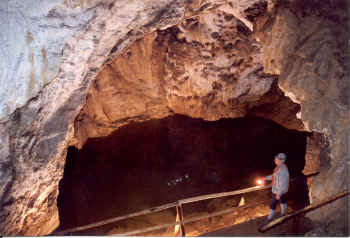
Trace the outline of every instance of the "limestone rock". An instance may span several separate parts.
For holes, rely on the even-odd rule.
[[[314,132],[311,137],[308,137],[307,142],[307,148],[305,156],[305,164],[303,172],[303,174],[308,175],[310,174],[319,173],[320,171],[321,164],[320,157],[322,157],[324,152],[328,149],[329,145],[327,140],[322,134]],[[313,203],[312,198],[312,188],[311,184],[312,184],[313,177],[311,177],[307,179],[307,183],[309,188],[309,197],[310,203]]]
[[[121,55],[116,58],[113,62],[105,66],[94,81],[87,96],[86,104],[77,119],[75,126],[77,146],[80,147],[84,144],[87,138],[105,136],[115,130],[119,127],[132,122],[146,120],[152,118],[161,118],[171,114],[165,98],[165,92],[161,83],[163,72],[163,60],[165,52],[161,48],[154,45],[154,40],[157,35],[156,33],[151,33],[133,44]]]
[[[175,24],[184,14],[184,4],[180,1],[148,1],[139,2],[120,1],[96,1],[91,5],[89,1],[79,1],[84,5],[79,5],[77,1],[52,2],[20,1],[2,2],[1,7],[7,15],[14,13],[20,22],[29,22],[21,27],[8,27],[7,23],[1,26],[10,30],[8,36],[14,37],[10,42],[19,42],[18,48],[12,46],[13,49],[26,48],[24,41],[29,40],[27,48],[32,49],[37,43],[33,43],[38,39],[38,52],[47,44],[47,49],[53,49],[53,53],[48,50],[46,56],[53,59],[48,59],[50,72],[46,74],[51,81],[44,88],[41,81],[34,81],[33,93],[23,93],[27,97],[21,97],[16,90],[27,90],[28,81],[7,81],[8,76],[0,77],[8,87],[1,94],[6,93],[0,100],[8,109],[2,113],[1,130],[7,133],[0,136],[5,145],[1,147],[0,155],[6,155],[2,160],[0,187],[6,187],[6,192],[1,194],[0,225],[0,234],[9,234],[36,235],[50,233],[58,224],[56,200],[58,188],[58,183],[62,176],[68,144],[73,135],[73,121],[81,109],[91,80],[96,74],[99,68],[111,57],[119,53],[133,41],[143,36],[143,32],[148,32]],[[16,61],[5,52],[3,58],[17,64],[22,74],[12,75],[13,71],[5,73],[16,79],[27,79],[32,68],[28,62],[26,54],[13,52],[18,55]],[[38,63],[43,54],[37,56],[27,49],[30,59]],[[13,96],[20,101],[17,105],[8,103]],[[43,33],[30,30],[44,27]],[[45,66],[38,68],[38,72],[45,71]],[[26,104],[22,108],[18,108],[15,113],[9,114],[16,108]],[[7,92],[11,95],[8,101]],[[22,31],[18,35],[17,28]],[[11,39],[3,39],[7,43]],[[74,30],[67,32],[66,28]],[[41,43],[41,39],[48,40]],[[63,4],[74,4],[68,6]],[[37,75],[36,71],[32,74]]]
[[[312,186],[312,201],[321,200],[349,188],[348,174],[350,153],[349,148],[350,93],[349,86],[349,59],[348,34],[346,24],[348,17],[346,11],[347,1],[331,1],[319,2],[309,1],[305,3],[298,1],[292,1],[286,3],[278,9],[277,16],[267,21],[262,28],[265,33],[262,38],[262,42],[270,42],[264,45],[264,69],[274,73],[281,73],[279,80],[279,86],[293,101],[299,103],[301,107],[300,116],[307,130],[324,133],[330,143],[329,149],[321,152],[320,156],[327,159],[321,159],[321,174],[313,179]],[[348,227],[347,211],[349,206],[347,198],[323,208],[325,212],[315,211],[313,217],[333,224],[341,224]]]
[[[256,116],[261,117],[272,120],[289,129],[304,131],[305,129],[303,124],[301,120],[296,116],[300,110],[300,105],[292,102],[290,98],[286,97],[284,93],[278,86],[276,81],[272,85],[270,91],[265,94],[261,97],[259,101],[248,104],[248,116]]]
[[[5,124],[0,124],[0,134],[2,135],[0,138],[0,181],[2,181],[2,188],[0,192],[0,198],[3,198],[6,194],[10,188],[13,180],[14,172],[11,168],[12,166],[11,162],[12,163],[10,155],[10,138],[8,129],[9,129],[7,125]],[[0,199],[1,203],[3,202]]]
[[[292,129],[303,129],[302,122],[294,116],[300,109],[298,105],[286,98],[276,85],[276,77],[263,74],[262,63],[263,56],[260,45],[255,41],[247,28],[230,14],[217,10],[170,28],[150,34],[132,44],[124,53],[103,67],[89,90],[86,103],[75,123],[75,140],[71,143],[80,148],[88,138],[106,136],[121,126],[132,122],[164,117],[170,114],[177,113],[208,120],[217,120],[221,118],[233,118],[247,115],[258,116],[273,120]]]
[[[0,75],[1,82],[0,95],[0,119],[8,115],[16,109],[26,104],[28,100],[36,96],[42,88],[54,79],[59,70],[59,66],[66,39],[73,37],[76,33],[84,29],[90,21],[94,19],[103,8],[100,4],[104,1],[82,1],[79,3],[76,1],[68,1],[54,0],[44,4],[40,1],[36,0],[30,1],[3,1],[0,3],[2,24],[0,25],[2,33],[0,42],[4,47],[0,53],[2,69]]]
[[[167,0],[157,1],[148,0],[139,2],[102,0],[93,2],[72,0],[43,2],[34,1],[2,1],[0,6],[3,20],[1,42],[6,46],[1,53],[3,70],[1,76],[2,87],[0,95],[2,124],[1,129],[4,134],[1,139],[4,143],[0,153],[4,162],[1,171],[1,186],[9,189],[1,196],[1,205],[6,204],[8,213],[1,208],[1,234],[45,234],[57,225],[57,215],[51,215],[52,221],[46,220],[45,215],[55,213],[55,193],[48,192],[57,190],[57,184],[62,174],[66,148],[73,134],[72,122],[82,107],[91,80],[95,76],[103,64],[107,63],[145,33],[175,25],[184,14],[184,2]],[[49,200],[36,197],[44,191],[45,196],[51,194],[54,198],[50,198],[50,206],[44,205]],[[25,206],[29,198],[35,201],[30,203],[37,209],[34,213],[31,206]],[[47,182],[37,178],[48,178]],[[11,162],[8,167],[7,161]],[[50,189],[46,190],[47,185]]]
[[[275,100],[283,109],[284,102],[277,97],[267,98],[275,78],[264,73],[280,74],[278,85],[288,97],[301,105],[300,117],[306,129],[325,134],[330,143],[328,147],[320,152],[321,174],[311,182],[314,199],[321,199],[348,188],[349,152],[349,67],[347,63],[349,56],[346,9],[347,1],[286,1],[281,5],[268,4],[266,14],[257,10],[257,20],[253,9],[246,11],[246,7],[259,1],[231,1],[239,7],[233,11],[227,6],[215,7],[214,0],[208,5],[201,1],[161,0],[132,1],[126,0],[117,1],[107,0],[93,1],[59,0],[47,1],[30,0],[26,1],[13,0],[0,2],[2,23],[0,41],[4,47],[1,52],[0,127],[0,186],[5,189],[0,192],[0,234],[5,235],[40,235],[50,233],[58,224],[56,203],[58,182],[62,176],[67,147],[75,136],[82,141],[90,136],[103,135],[123,124],[152,117],[160,117],[176,112],[212,120],[224,117],[234,117],[258,113],[275,119],[259,106]],[[134,42],[157,29],[166,30],[164,35],[149,35],[145,39],[154,43],[138,44],[133,49],[154,62],[165,61],[164,68],[144,63],[132,76],[146,75],[149,80],[141,82],[142,77],[123,79],[124,85],[114,78],[113,65],[117,65],[118,71],[122,76],[125,68],[130,71],[130,65],[123,65],[128,54],[124,52],[119,61],[114,63],[115,58]],[[314,214],[314,218],[332,224],[347,224],[343,218],[349,201],[345,199]],[[97,101],[83,108],[87,95],[103,94],[113,95],[115,88],[118,92],[118,101]],[[158,41],[167,37],[171,41],[166,43],[168,52],[163,51],[156,55],[148,53]],[[74,120],[81,111],[83,120],[89,128],[97,122],[100,127],[91,132],[82,126],[74,127]],[[108,88],[99,89],[89,85],[99,72],[106,77],[100,83]],[[260,48],[250,35],[249,22],[253,23],[255,31],[254,35],[265,48]],[[192,11],[184,9],[190,2],[199,6]],[[230,20],[230,14],[242,20],[244,24]],[[207,10],[209,14],[197,17],[192,14]],[[225,21],[234,23],[238,30],[229,28]],[[300,129],[297,120],[286,123]],[[185,14],[188,18],[183,25],[177,25]],[[128,84],[140,91],[129,91]],[[298,106],[294,105],[291,110],[298,111]],[[126,105],[128,99],[136,103]],[[114,112],[113,107],[123,108]],[[200,73],[208,73],[204,78]]]
[[[56,78],[62,61],[62,52],[66,47],[66,42],[74,39],[79,32],[85,31],[88,25],[100,16],[107,15],[118,5],[119,11],[125,14],[120,14],[121,20],[115,23],[115,28],[125,24],[125,31],[134,30],[138,31],[136,25],[148,17],[154,18],[144,26],[149,28],[161,19],[162,22],[160,28],[165,29],[167,25],[172,25],[176,23],[173,17],[179,13],[175,7],[187,5],[190,10],[186,11],[188,16],[202,12],[207,7],[214,7],[218,4],[224,4],[224,8],[235,12],[236,16],[249,26],[253,24],[245,17],[244,10],[259,0],[229,1],[230,5],[224,1],[187,1],[167,1],[163,0],[159,2],[159,8],[150,9],[152,1],[148,0],[137,3],[131,3],[124,0],[117,3],[111,0],[98,0],[94,1],[86,0],[79,1],[75,0],[54,0],[44,4],[38,0],[24,1],[14,0],[12,1],[2,1],[0,5],[2,22],[0,26],[2,34],[0,38],[0,42],[4,47],[0,53],[1,59],[0,63],[1,67],[0,78],[2,86],[0,90],[0,118],[4,118],[13,112],[17,108],[24,106],[29,100],[37,95],[42,89],[46,85]],[[101,32],[108,28],[108,24],[100,23]],[[81,49],[89,54],[87,50],[90,46],[81,44]],[[153,11],[153,15],[147,16],[149,11]],[[127,23],[133,16],[135,21]],[[94,37],[94,42],[99,41],[98,37]],[[145,9],[141,13],[139,9]],[[122,33],[120,29],[116,32]],[[103,49],[100,48],[102,54]]]
[[[219,10],[210,14],[201,15],[196,18],[179,25],[179,29],[174,29],[176,36],[169,36],[169,44],[166,57],[165,75],[164,79],[169,105],[175,112],[189,115],[193,117],[201,117],[207,120],[216,120],[223,117],[237,117],[246,115],[246,110],[242,105],[257,100],[269,90],[274,79],[262,73],[262,55],[261,48],[250,35],[250,31],[232,15]]]

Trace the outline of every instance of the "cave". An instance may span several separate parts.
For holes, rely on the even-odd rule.
[[[290,186],[289,212],[326,201],[330,202],[302,215],[302,224],[312,224],[299,234],[306,236],[349,236],[349,113],[350,103],[349,30],[349,3],[345,0],[230,0],[226,1],[206,0],[149,0],[145,1],[109,0],[71,0],[43,2],[39,0],[12,0],[0,4],[0,17],[5,20],[0,26],[3,33],[0,42],[4,46],[0,53],[2,69],[0,73],[0,217],[0,235],[17,235],[40,236],[87,224],[200,194],[208,194],[255,186],[254,179],[272,172],[274,165],[272,160],[276,153],[285,152],[294,185]],[[186,234],[222,236],[238,234],[227,230],[222,233],[209,233],[213,230],[235,227],[246,231],[242,236],[257,234],[256,221],[267,216],[268,205],[259,205],[250,208],[186,225]],[[247,195],[215,199],[184,206],[184,215],[190,218],[227,208],[271,199],[269,191]],[[118,234],[163,221],[174,222],[177,212],[175,208],[159,213],[160,217],[151,215],[138,219],[128,220],[79,233],[83,235]],[[266,236],[294,235],[288,222]],[[143,235],[166,236],[174,234],[174,229],[170,228]]]
[[[182,199],[196,196],[230,191],[255,186],[256,178],[271,174],[275,166],[273,160],[274,156],[281,151],[288,155],[287,165],[292,179],[300,177],[305,166],[305,158],[308,133],[287,129],[273,121],[257,117],[250,117],[231,119],[223,119],[212,122],[180,115],[175,115],[161,119],[129,124],[120,128],[109,136],[89,139],[80,150],[74,147],[69,148],[63,177],[59,187],[58,206],[60,217],[60,230],[76,227],[166,204]],[[297,189],[291,184],[289,204],[295,210],[309,204],[307,185],[299,182]],[[185,217],[197,214],[203,209],[220,210],[212,205],[214,199],[184,207]],[[175,220],[174,209],[152,218],[146,216],[142,222],[149,225],[160,225],[167,221]],[[117,224],[109,224],[108,226],[82,231],[81,235],[97,235],[118,234]],[[134,224],[133,229],[144,228],[144,224],[128,220],[124,221],[124,227],[128,227],[128,222]],[[254,200],[265,200],[268,193],[256,193]],[[168,230],[157,233],[151,235],[175,235]],[[201,234],[201,230],[195,230],[188,234]],[[197,228],[186,225],[187,232]],[[237,197],[230,197],[231,201],[238,202]],[[251,198],[246,196],[246,203],[251,202]]]

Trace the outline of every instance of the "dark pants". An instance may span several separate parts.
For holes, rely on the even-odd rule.
[[[287,195],[286,193],[282,195],[278,201],[276,198],[276,194],[272,194],[272,201],[270,203],[270,207],[272,210],[276,210],[275,209],[279,200],[282,204],[285,204],[287,201]]]

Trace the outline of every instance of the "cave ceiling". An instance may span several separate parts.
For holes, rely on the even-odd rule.
[[[248,116],[258,116],[273,120],[290,129],[303,130],[302,121],[295,116],[301,108],[284,95],[277,85],[278,76],[264,73],[263,64],[263,47],[255,38],[248,26],[238,19],[231,12],[224,8],[219,7],[208,11],[203,11],[193,17],[185,19],[177,25],[150,33],[133,43],[118,56],[110,62],[104,65],[89,89],[85,105],[75,121],[75,137],[72,143],[80,148],[88,138],[106,136],[121,126],[129,123],[163,117],[177,113],[207,120],[217,120],[221,118],[232,118]],[[257,17],[266,13],[267,9],[267,4],[263,2],[249,9],[246,13],[252,21]]]
[[[251,0],[239,1],[149,0],[140,1],[116,0],[54,0],[50,1],[32,0],[13,0],[0,2],[1,23],[0,28],[3,33],[0,38],[3,47],[1,51],[0,92],[0,186],[0,234],[5,235],[42,235],[51,233],[59,224],[57,207],[58,185],[63,175],[68,146],[73,145],[80,148],[88,138],[105,136],[122,126],[133,122],[166,117],[175,114],[181,114],[210,121],[231,117],[257,116],[272,120],[288,128],[322,133],[327,139],[327,146],[320,151],[320,175],[313,180],[311,196],[314,202],[348,189],[350,116],[349,63],[348,0],[305,1],[300,0],[272,1]],[[314,219],[333,224],[349,225],[342,219],[347,211],[344,207],[349,202],[344,200],[335,205],[327,206],[323,212],[315,212]],[[316,155],[310,155],[311,162]]]

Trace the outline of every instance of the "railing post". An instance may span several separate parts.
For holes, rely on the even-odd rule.
[[[181,223],[180,226],[181,236],[184,237],[185,235],[185,230],[183,222],[184,221],[183,216],[183,212],[182,205],[180,202],[180,204],[176,206],[177,213],[177,217],[179,217]]]
[[[185,231],[184,222],[183,224],[184,220],[183,213],[182,204],[180,203],[181,221],[182,222],[181,225],[181,234],[183,237],[186,236]]]

